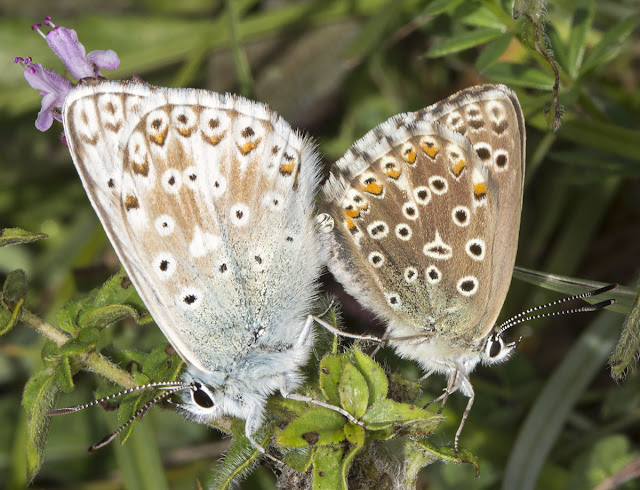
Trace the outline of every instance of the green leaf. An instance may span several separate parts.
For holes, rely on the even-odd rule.
[[[22,400],[22,405],[27,413],[26,455],[27,465],[27,480],[32,480],[38,472],[43,460],[44,448],[49,428],[50,418],[44,414],[54,406],[60,390],[55,374],[46,369],[40,371],[30,378],[25,387]]]
[[[340,404],[345,410],[358,419],[362,417],[366,411],[368,405],[369,395],[369,391],[364,377],[357,368],[350,363],[346,363],[339,384],[339,388]]]
[[[5,247],[7,246],[25,243],[30,243],[41,239],[48,238],[48,235],[41,233],[32,233],[19,228],[5,228],[0,230],[0,247]]]
[[[451,11],[457,7],[458,5],[462,4],[464,0],[434,0],[425,8],[422,15],[425,16],[435,16],[447,12]]]
[[[624,128],[608,122],[595,120],[572,114],[563,123],[563,130],[561,134],[562,138],[577,143],[580,147],[592,148],[629,158],[637,162],[640,162],[640,130]]]
[[[505,52],[509,46],[513,37],[512,33],[507,32],[488,43],[486,47],[480,53],[476,61],[475,66],[478,71],[482,72],[495,64],[498,60]]]
[[[287,465],[299,472],[302,473],[306,472],[311,465],[313,460],[313,449],[309,447],[300,449],[288,451],[285,456],[284,459]]]
[[[457,453],[453,448],[445,447],[437,447],[423,440],[421,441],[412,441],[413,444],[431,457],[435,458],[444,462],[459,464],[466,463],[473,465],[476,470],[476,477],[479,476],[479,465],[476,456],[467,449],[460,449]]]
[[[110,278],[105,282],[98,292],[95,301],[95,306],[98,307],[115,304],[123,304],[131,306],[137,310],[145,312],[147,311],[145,306],[134,287],[125,271],[122,268],[121,271]]]
[[[376,430],[384,429],[392,426],[392,424],[400,423],[404,424],[414,421],[429,419],[435,416],[434,415],[415,406],[401,403],[388,399],[384,399],[373,404],[362,418],[367,429]]]
[[[616,48],[620,46],[624,41],[628,37],[638,24],[638,19],[637,15],[632,15],[623,20],[607,31],[603,36],[600,41],[590,52],[586,59],[583,63],[580,72],[581,76],[593,69],[601,65],[607,60],[616,55]]]
[[[640,350],[640,288],[635,297],[633,307],[624,322],[622,332],[612,354],[609,359],[609,364],[611,368],[611,375],[616,380],[622,379],[638,357]]]
[[[338,387],[339,382],[341,378],[344,366],[347,362],[344,355],[328,354],[320,361],[320,369],[319,382],[321,391],[329,402],[334,405],[340,405],[340,397]]]
[[[280,434],[276,440],[277,443],[284,446],[301,448],[311,446],[320,446],[339,443],[345,440],[344,427],[346,420],[342,415],[332,410],[322,407],[309,410],[299,417],[291,422]]]
[[[174,381],[182,370],[183,362],[179,355],[175,352],[171,346],[167,345],[160,345],[155,348],[145,357],[142,370],[151,380]]]
[[[359,425],[346,424],[344,427],[344,431],[346,439],[352,444],[362,447],[364,445],[365,437],[365,431],[363,427]]]
[[[59,361],[55,368],[55,372],[56,380],[61,389],[66,393],[73,391],[74,387],[71,370],[68,357],[65,355],[61,356]]]
[[[567,53],[567,67],[569,74],[572,79],[576,79],[578,75],[583,59],[587,36],[592,24],[595,7],[593,0],[583,0],[577,5],[573,13],[572,24],[569,32],[570,34]]]
[[[349,474],[349,471],[358,452],[360,451],[361,447],[360,445],[354,445],[349,451],[343,458],[340,470],[343,488],[348,488],[348,482],[347,478]],[[363,433],[364,436],[364,430]]]
[[[436,58],[462,51],[495,39],[503,34],[502,30],[491,28],[480,28],[442,39],[430,48],[425,55],[430,58]]]
[[[60,347],[60,353],[67,355],[76,355],[87,351],[95,347],[99,339],[99,333],[96,329],[90,328],[85,328],[79,332],[78,336],[69,340]]]
[[[60,346],[51,340],[47,340],[43,346],[41,353],[41,357],[45,366],[50,367],[54,367],[58,365],[60,354]]]
[[[97,308],[91,308],[83,312],[82,313],[79,318],[79,325],[81,329],[92,328],[99,330],[126,318],[132,317],[137,320],[138,318],[138,313],[133,307],[121,304],[113,304]]]
[[[216,467],[214,479],[210,488],[213,490],[222,489],[226,489],[232,487],[234,482],[242,478],[252,471],[258,464],[261,455],[259,452],[244,435],[244,421],[234,418],[230,425],[231,432],[234,439],[232,446],[226,453],[225,457]],[[261,430],[253,437],[264,447],[268,446],[270,438],[270,432]]]
[[[58,318],[58,326],[63,330],[74,335],[78,332],[78,328],[77,322],[80,311],[90,302],[94,299],[85,297],[66,302],[58,311],[57,320]]]
[[[325,446],[317,448],[314,454],[314,463],[312,475],[312,490],[347,490],[347,487],[342,477],[341,464],[344,451],[342,448]]]
[[[528,66],[514,63],[497,63],[486,70],[484,75],[493,80],[507,85],[527,87],[543,90],[552,90],[554,83],[554,79],[552,75],[542,71],[538,68]]]
[[[26,298],[28,287],[26,274],[24,270],[18,269],[9,273],[3,285],[3,300],[15,304],[21,299]]]
[[[376,401],[386,398],[388,391],[388,382],[387,377],[382,368],[372,359],[354,347],[353,351],[357,367],[364,378],[367,384],[369,394],[368,405],[372,405]]]

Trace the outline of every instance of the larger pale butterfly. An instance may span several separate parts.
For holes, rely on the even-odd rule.
[[[246,419],[245,433],[255,446],[263,450],[251,436],[261,424],[267,396],[279,390],[287,396],[301,383],[299,368],[307,360],[313,336],[308,313],[317,290],[317,279],[326,256],[316,236],[313,201],[319,179],[318,157],[312,146],[267,106],[236,96],[218,94],[202,90],[158,88],[135,82],[99,82],[78,86],[67,95],[62,113],[67,143],[84,186],[114,248],[136,288],[159,327],[187,364],[185,379],[191,395],[180,405],[187,416],[203,423],[225,414]]]
[[[418,112],[397,115],[366,134],[332,168],[330,177],[323,189],[327,212],[335,219],[336,225],[330,237],[332,252],[328,267],[350,294],[385,321],[388,327],[386,335],[401,356],[418,361],[428,373],[437,372],[448,376],[448,387],[443,397],[458,389],[470,399],[455,439],[456,449],[460,432],[475,397],[468,375],[480,361],[490,364],[506,360],[518,343],[505,344],[502,338],[503,331],[494,326],[508,290],[515,261],[522,203],[525,160],[525,129],[523,115],[515,93],[503,86],[484,85],[469,88]]]

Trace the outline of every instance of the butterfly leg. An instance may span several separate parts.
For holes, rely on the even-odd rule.
[[[295,393],[288,393],[285,389],[281,388],[280,390],[282,395],[284,398],[299,401],[313,404],[317,406],[324,407],[339,413],[349,420],[351,423],[362,426],[364,425],[363,422],[359,421],[345,410],[340,407],[312,398],[308,396]]]
[[[375,336],[366,336],[348,333],[341,330],[337,328],[320,318],[310,315],[309,317],[327,330],[335,335],[358,340],[371,341],[375,342],[382,345],[386,344],[386,340]]]
[[[283,465],[286,464],[282,461],[269,454],[265,449],[253,436],[255,432],[259,427],[262,420],[262,415],[256,415],[254,411],[247,418],[245,422],[245,437],[250,441],[251,445],[268,459],[279,465],[285,466]]]
[[[455,392],[459,387],[457,380],[458,376],[458,372],[457,367],[449,377],[448,382],[443,394],[438,398],[442,400],[441,405],[437,413],[441,414],[445,406],[448,399],[449,395]]]
[[[454,440],[454,449],[457,454],[458,450],[458,443],[460,435],[464,425],[475,399],[475,393],[469,380],[466,376],[461,379],[462,391],[469,396],[469,400],[466,407],[464,412],[459,426],[456,432]]]

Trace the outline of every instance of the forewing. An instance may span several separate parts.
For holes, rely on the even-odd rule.
[[[207,372],[223,369],[250,351],[252,345],[264,342],[271,346],[295,343],[315,289],[315,283],[323,258],[311,220],[313,195],[318,181],[317,159],[311,146],[267,107],[235,96],[224,96],[200,90],[152,88],[138,83],[108,82],[76,88],[67,97],[63,113],[65,131],[71,154],[92,203],[118,255],[154,319],[175,348],[192,365]]]

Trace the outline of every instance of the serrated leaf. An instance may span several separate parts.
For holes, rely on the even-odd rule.
[[[519,86],[533,88],[543,90],[552,90],[554,83],[554,79],[552,75],[542,71],[538,68],[514,63],[497,63],[486,70],[485,75],[491,79],[507,85]]]
[[[491,28],[479,28],[449,37],[443,39],[431,47],[425,55],[429,58],[436,58],[462,51],[488,42],[495,39],[503,34],[503,30]]]
[[[323,407],[319,407],[307,411],[299,417],[291,422],[280,434],[275,441],[281,445],[291,447],[297,447],[320,446],[330,444],[336,444],[345,440],[345,436],[343,428],[346,423],[346,419],[340,414],[332,410]]]
[[[346,363],[338,386],[340,401],[340,406],[356,418],[359,419],[366,412],[369,398],[369,392],[365,378],[355,366],[350,363]]]
[[[352,444],[362,447],[364,444],[365,436],[365,432],[363,426],[347,424],[343,426],[346,439]]]
[[[447,12],[451,11],[457,7],[458,5],[462,4],[464,0],[433,0],[424,10],[422,15],[427,16],[435,16]]]
[[[23,394],[22,405],[27,413],[26,453],[27,469],[27,477],[29,481],[35,477],[42,463],[45,444],[49,428],[50,418],[44,414],[53,407],[60,390],[54,374],[47,369],[40,371],[30,378],[25,387]]]
[[[567,52],[567,66],[569,74],[573,80],[577,77],[583,58],[587,36],[592,24],[595,7],[593,0],[582,0],[576,7],[573,13],[572,24],[569,33],[569,40]]]
[[[7,246],[25,243],[30,243],[42,239],[48,238],[48,235],[41,233],[34,233],[18,228],[5,228],[0,230],[0,247],[5,247]]]
[[[55,372],[56,380],[61,389],[66,393],[73,391],[74,387],[71,370],[68,357],[64,354],[59,360],[59,361],[55,368]]]
[[[314,452],[312,479],[312,490],[348,490],[343,480],[341,469],[342,457],[344,452],[342,448],[324,446],[319,448]]]
[[[344,355],[338,355],[331,354],[324,356],[320,363],[320,367],[319,382],[321,391],[329,402],[335,405],[339,405],[340,401],[338,386],[346,360]]]
[[[600,41],[590,52],[586,59],[583,63],[580,72],[581,76],[596,67],[602,64],[609,58],[615,55],[617,47],[622,44],[639,23],[637,16],[630,16],[620,22],[606,32],[603,36]]]
[[[513,38],[511,33],[507,32],[488,43],[478,56],[475,65],[476,69],[481,72],[494,65],[507,50]]]
[[[60,353],[67,355],[74,355],[85,352],[95,347],[99,339],[99,334],[96,329],[86,328],[79,332],[77,337],[71,339],[60,347]]]
[[[388,391],[388,379],[382,368],[372,359],[354,347],[353,351],[356,365],[366,381],[369,393],[368,401],[368,405],[372,405],[376,401],[386,398]]]
[[[404,424],[409,422],[426,419],[430,419],[434,415],[413,405],[404,404],[388,399],[375,402],[364,415],[361,420],[364,422],[367,429],[376,430],[384,429],[389,427],[393,424],[400,423]]]
[[[138,318],[138,313],[133,307],[122,304],[113,304],[95,308],[85,309],[80,316],[79,321],[79,325],[81,329],[90,328],[94,328],[99,330],[126,318],[132,317],[137,320]]]

